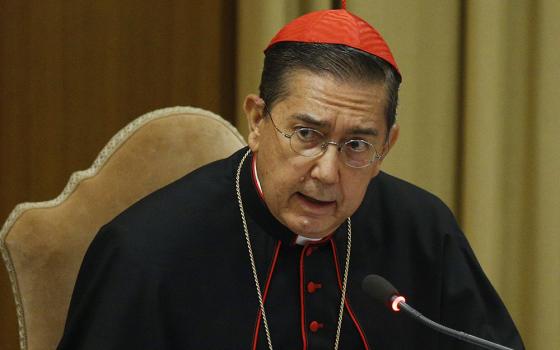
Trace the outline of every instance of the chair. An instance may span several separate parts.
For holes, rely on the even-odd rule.
[[[195,169],[214,160],[226,157],[246,144],[235,128],[222,118],[210,112],[190,107],[175,107],[155,111],[137,118],[116,134],[103,149],[89,169],[74,173],[61,194],[51,201],[19,204],[12,212],[0,231],[0,249],[7,268],[16,304],[19,331],[20,349],[25,350],[54,349],[61,338],[72,292],[82,259],[89,244],[100,227],[126,208],[144,196]]]

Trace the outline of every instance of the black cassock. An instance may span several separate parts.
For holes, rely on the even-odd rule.
[[[86,253],[75,288],[63,337],[58,350],[96,349],[267,349],[267,344],[235,191],[235,171],[246,148],[228,158],[205,166],[144,198],[102,228]],[[370,300],[361,290],[361,281],[369,274],[378,274],[392,282],[412,305],[428,317],[443,324],[518,349],[523,348],[520,337],[506,309],[481,269],[469,245],[448,208],[437,198],[423,190],[381,172],[370,184],[361,206],[352,217],[352,241],[346,305],[340,339],[339,349],[477,349],[473,345],[463,344],[417,324],[404,315],[394,313]],[[249,155],[243,166],[240,185],[253,249],[274,349],[333,349],[341,292],[340,286],[347,249],[347,227],[344,223],[329,237],[318,242],[301,245],[295,244],[295,235],[282,225],[270,214],[255,188]]]

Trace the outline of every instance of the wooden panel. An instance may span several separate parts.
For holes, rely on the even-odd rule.
[[[71,173],[88,167],[111,136],[135,117],[158,108],[179,105],[191,105],[211,110],[230,120],[234,120],[235,17],[235,1],[224,0],[192,1],[158,1],[108,0],[0,1],[0,222],[4,221],[17,202],[53,199],[62,190]],[[0,314],[0,349],[16,349],[16,343],[13,311],[1,309]],[[0,296],[8,295],[9,290],[0,271]]]

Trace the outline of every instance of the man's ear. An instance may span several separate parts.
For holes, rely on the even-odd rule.
[[[263,126],[264,116],[264,101],[258,96],[254,94],[249,94],[245,99],[243,107],[247,120],[249,129],[248,142],[249,146],[253,153],[258,151]]]
[[[383,148],[383,153],[381,157],[380,162],[384,159],[395,144],[397,141],[399,136],[400,130],[400,126],[396,123],[394,123],[389,132],[388,141]]]

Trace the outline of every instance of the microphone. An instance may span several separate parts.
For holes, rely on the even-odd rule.
[[[455,330],[439,324],[429,319],[407,304],[405,298],[399,294],[396,288],[389,281],[378,275],[372,274],[365,277],[362,283],[362,290],[369,296],[375,300],[389,306],[393,311],[398,312],[402,309],[406,314],[423,324],[437,331],[447,335],[478,346],[486,349],[495,350],[514,350],[512,349],[460,331]]]

